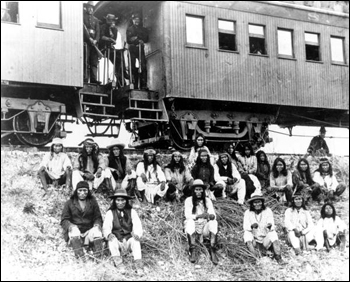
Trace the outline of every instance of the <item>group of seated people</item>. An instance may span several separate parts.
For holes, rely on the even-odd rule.
[[[338,236],[339,231],[344,232],[342,221],[336,216],[334,207],[329,201],[322,207],[321,218],[316,228],[313,228],[311,217],[305,206],[311,198],[323,204],[325,200],[336,200],[347,187],[342,183],[338,183],[329,160],[322,157],[319,168],[312,178],[308,161],[304,158],[300,159],[294,172],[290,172],[282,158],[276,158],[271,169],[267,156],[263,151],[258,151],[256,155],[249,143],[243,145],[241,154],[236,154],[234,144],[226,144],[216,163],[205,143],[204,135],[198,135],[190,154],[186,165],[182,154],[177,151],[172,153],[170,162],[163,170],[157,161],[155,149],[148,149],[144,151],[143,157],[134,170],[124,152],[125,145],[114,139],[108,148],[109,152],[107,161],[99,151],[99,146],[92,138],[88,138],[81,143],[82,151],[72,164],[68,156],[64,153],[62,140],[58,138],[53,139],[50,153],[43,159],[38,174],[45,190],[51,182],[55,185],[63,184],[74,189],[73,197],[66,203],[62,216],[62,226],[66,232],[66,236],[78,257],[83,256],[82,245],[92,245],[94,251],[101,252],[102,240],[102,232],[108,243],[115,265],[121,265],[120,250],[132,249],[136,262],[141,260],[140,239],[142,235],[142,227],[136,211],[131,207],[129,201],[134,195],[139,201],[157,204],[161,198],[167,201],[178,200],[185,203],[185,227],[190,247],[190,262],[197,261],[195,242],[209,236],[209,251],[212,262],[217,265],[216,246],[216,238],[218,226],[213,203],[217,198],[231,198],[241,205],[245,203],[250,205],[244,216],[244,240],[251,252],[257,253],[256,246],[263,247],[273,254],[278,262],[282,262],[278,237],[275,231],[272,211],[264,205],[265,197],[272,196],[285,201],[290,208],[286,211],[285,226],[288,232],[288,238],[296,253],[300,253],[300,242],[304,241],[304,249],[313,239],[321,249],[326,241],[329,246],[342,241],[345,237]],[[113,200],[102,227],[102,217],[96,200],[92,195],[92,191],[99,191],[102,183],[114,195],[110,196]],[[316,235],[317,228],[326,230],[321,237]],[[83,219],[83,215],[92,216],[90,223]],[[329,222],[329,218],[333,219],[333,225]],[[72,220],[75,215],[79,220]]]

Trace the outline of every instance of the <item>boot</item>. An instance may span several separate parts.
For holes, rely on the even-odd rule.
[[[295,255],[297,255],[297,256],[301,254],[301,249],[299,248],[295,248],[294,251],[295,251]]]
[[[72,189],[72,171],[71,169],[67,169],[66,172],[66,185],[67,189]]]
[[[48,188],[47,183],[46,177],[45,174],[45,170],[42,170],[38,172],[39,179],[40,179],[43,186],[43,188],[46,192]]]
[[[111,195],[115,192],[114,191],[111,179],[109,178],[104,179],[106,180],[106,183],[108,194],[112,194]]]
[[[76,258],[83,258],[81,259],[85,260],[85,256],[81,239],[81,238],[77,236],[72,238],[71,237],[70,243],[72,247],[75,254]]]
[[[277,240],[273,242],[272,247],[273,245],[273,249],[275,256],[275,258],[278,264],[285,264],[285,263],[282,258],[281,255],[281,249],[280,242]]]
[[[344,251],[345,249],[346,242],[346,238],[344,234],[340,234],[342,235],[339,235],[339,238],[341,242],[340,243],[339,247],[340,251]]]
[[[248,241],[247,244],[248,250],[255,256],[259,256],[257,251],[254,247],[252,241]]]
[[[209,247],[210,258],[213,264],[216,265],[218,264],[218,259],[216,251],[216,234],[210,232],[210,249]]]
[[[330,252],[330,247],[328,239],[328,235],[326,230],[324,230],[323,233],[324,239],[324,243],[326,247],[327,252]]]
[[[197,260],[197,254],[195,240],[195,233],[191,235],[187,234],[189,245],[189,255],[190,253],[189,259],[191,263],[195,263]]]
[[[136,195],[140,202],[144,202],[145,198],[145,190],[141,191],[140,191],[136,189],[135,192]]]
[[[95,257],[99,259],[101,259],[103,256],[103,238],[96,238],[95,240],[94,238],[93,245],[93,252]]]

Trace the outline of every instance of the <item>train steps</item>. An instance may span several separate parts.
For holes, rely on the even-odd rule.
[[[130,120],[140,122],[168,122],[169,120],[168,116],[163,100],[159,98],[159,94],[157,92],[148,90],[129,90],[129,106],[125,110],[126,114]]]

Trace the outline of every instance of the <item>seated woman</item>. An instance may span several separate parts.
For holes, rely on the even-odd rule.
[[[195,166],[192,168],[191,173],[193,179],[199,179],[203,181],[203,182],[206,186],[205,192],[206,196],[210,198],[212,200],[216,200],[215,196],[223,196],[223,187],[217,186],[215,186],[214,173],[214,167],[211,165],[208,152],[204,149],[200,149],[198,153],[198,155]]]
[[[198,153],[200,149],[204,149],[206,150],[208,154],[210,159],[210,163],[212,164],[214,163],[214,159],[210,152],[210,151],[206,145],[205,146],[206,142],[204,135],[202,134],[198,134],[196,137],[194,146],[191,149],[188,159],[188,168],[191,170],[195,164],[196,161],[198,157]]]
[[[288,241],[292,246],[294,250],[296,255],[300,254],[303,247],[307,251],[309,243],[314,239],[314,226],[310,212],[306,208],[304,199],[300,193],[293,194],[292,203],[292,207],[288,208],[285,212],[284,224],[286,229],[288,233]]]
[[[254,153],[253,149],[249,142],[243,145],[243,151],[241,151],[241,155],[237,157],[240,163],[239,170],[240,174],[241,172],[241,177],[245,180],[246,186],[246,199],[249,199],[253,193],[261,193],[261,185],[258,179],[255,175],[255,174],[257,170],[257,160]]]
[[[192,196],[187,198],[185,201],[185,220],[184,224],[186,233],[188,238],[190,254],[190,260],[193,264],[197,261],[196,238],[198,241],[202,241],[203,237],[210,237],[210,245],[209,250],[211,261],[216,265],[218,264],[218,260],[216,252],[216,237],[218,230],[218,223],[216,219],[216,216],[212,201],[207,197],[205,195],[204,190],[206,186],[201,179],[195,179],[191,187],[192,191]]]
[[[244,203],[246,190],[245,181],[241,177],[235,165],[231,161],[228,153],[224,152],[219,155],[219,158],[214,166],[214,178],[216,182],[215,186],[221,185],[224,191],[223,195],[238,200],[239,205]]]
[[[336,211],[333,205],[328,202],[323,205],[321,209],[321,217],[318,222],[316,228],[315,234],[315,238],[317,243],[316,249],[321,250],[325,244],[328,253],[330,251],[330,247],[334,246],[339,245],[340,251],[345,251],[345,246],[346,240],[345,235],[346,225],[343,220],[341,220],[339,216],[336,215]]]
[[[255,174],[259,181],[261,185],[261,189],[264,190],[266,190],[269,186],[269,178],[271,169],[270,166],[267,156],[264,151],[258,151],[256,155],[257,159],[257,169],[256,174]]]
[[[274,222],[273,213],[271,209],[264,205],[265,200],[263,196],[256,194],[251,197],[247,202],[251,207],[245,211],[244,216],[243,222],[244,234],[244,240],[250,252],[259,257],[260,253],[254,248],[257,247],[261,250],[266,251],[273,251],[275,258],[280,265],[284,263],[281,256],[281,248],[277,233],[275,230],[275,226]]]
[[[292,176],[289,170],[287,170],[285,161],[281,158],[277,157],[275,160],[272,167],[272,171],[270,174],[270,187],[267,188],[268,192],[274,192],[274,196],[279,200],[283,202],[286,200],[289,206],[290,205],[291,205],[293,190]]]
[[[312,191],[312,198],[322,203],[325,200],[339,200],[340,195],[345,191],[346,187],[345,183],[338,183],[338,182],[333,172],[332,166],[328,158],[321,158],[319,168],[315,171],[313,180],[320,185]]]
[[[305,158],[301,158],[298,163],[297,166],[292,175],[292,180],[294,188],[293,189],[293,193],[300,193],[303,197],[306,205],[311,196],[312,191],[318,187],[319,187],[319,184],[313,181],[310,170],[310,167],[308,162]]]
[[[175,196],[168,200],[174,200],[177,194],[179,199],[184,200],[191,195],[191,191],[190,186],[193,181],[193,178],[190,173],[189,169],[185,166],[182,154],[178,151],[172,152],[172,157],[170,162],[165,168],[165,176],[168,183],[169,187],[175,187]]]
[[[124,150],[125,144],[121,143],[117,140],[112,140],[110,145],[106,147],[109,151],[107,166],[111,170],[112,178],[111,177],[112,182],[113,190],[116,190],[117,186],[127,191],[129,195],[134,196],[135,192],[136,184],[136,172],[132,168],[130,163],[128,159],[124,154]]]
[[[237,170],[240,171],[239,166],[240,168],[241,164],[238,159],[235,151],[235,147],[234,143],[225,143],[224,146],[224,151],[228,153],[230,157],[230,161],[234,164]]]

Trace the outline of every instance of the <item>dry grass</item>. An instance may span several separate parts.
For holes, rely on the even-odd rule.
[[[1,163],[1,240],[2,250],[1,254],[2,280],[96,280],[100,281],[149,280],[256,280],[260,281],[273,280],[348,280],[348,267],[349,249],[347,245],[345,254],[333,249],[331,253],[319,252],[310,252],[297,257],[286,242],[282,229],[283,216],[285,208],[273,199],[267,200],[267,205],[274,211],[277,230],[282,242],[283,258],[290,263],[283,268],[268,258],[256,259],[247,250],[243,242],[243,215],[246,208],[238,205],[232,200],[219,200],[214,205],[217,211],[219,225],[219,242],[222,247],[219,251],[220,263],[215,268],[210,261],[206,250],[203,246],[199,261],[200,269],[195,268],[188,260],[188,244],[183,229],[183,204],[178,203],[173,205],[161,203],[159,212],[153,206],[146,204],[141,206],[138,212],[143,223],[144,233],[142,240],[143,257],[146,268],[146,274],[143,278],[136,275],[131,255],[125,257],[126,272],[122,273],[112,265],[107,254],[99,263],[90,258],[85,264],[76,260],[71,249],[66,246],[59,223],[64,202],[70,197],[70,191],[60,190],[52,190],[45,194],[38,180],[35,176],[42,154],[34,152],[28,153],[15,151],[9,152],[2,152]],[[348,159],[340,158],[332,158],[338,178],[348,184]],[[337,210],[348,226],[348,188],[345,202],[336,203]],[[103,216],[111,203],[101,195],[96,194]],[[311,212],[315,221],[319,218],[319,206],[311,206]],[[296,158],[288,156],[286,160],[288,164],[296,164]],[[131,158],[135,164],[141,156],[136,155]],[[161,156],[164,164],[169,159],[169,155]]]

